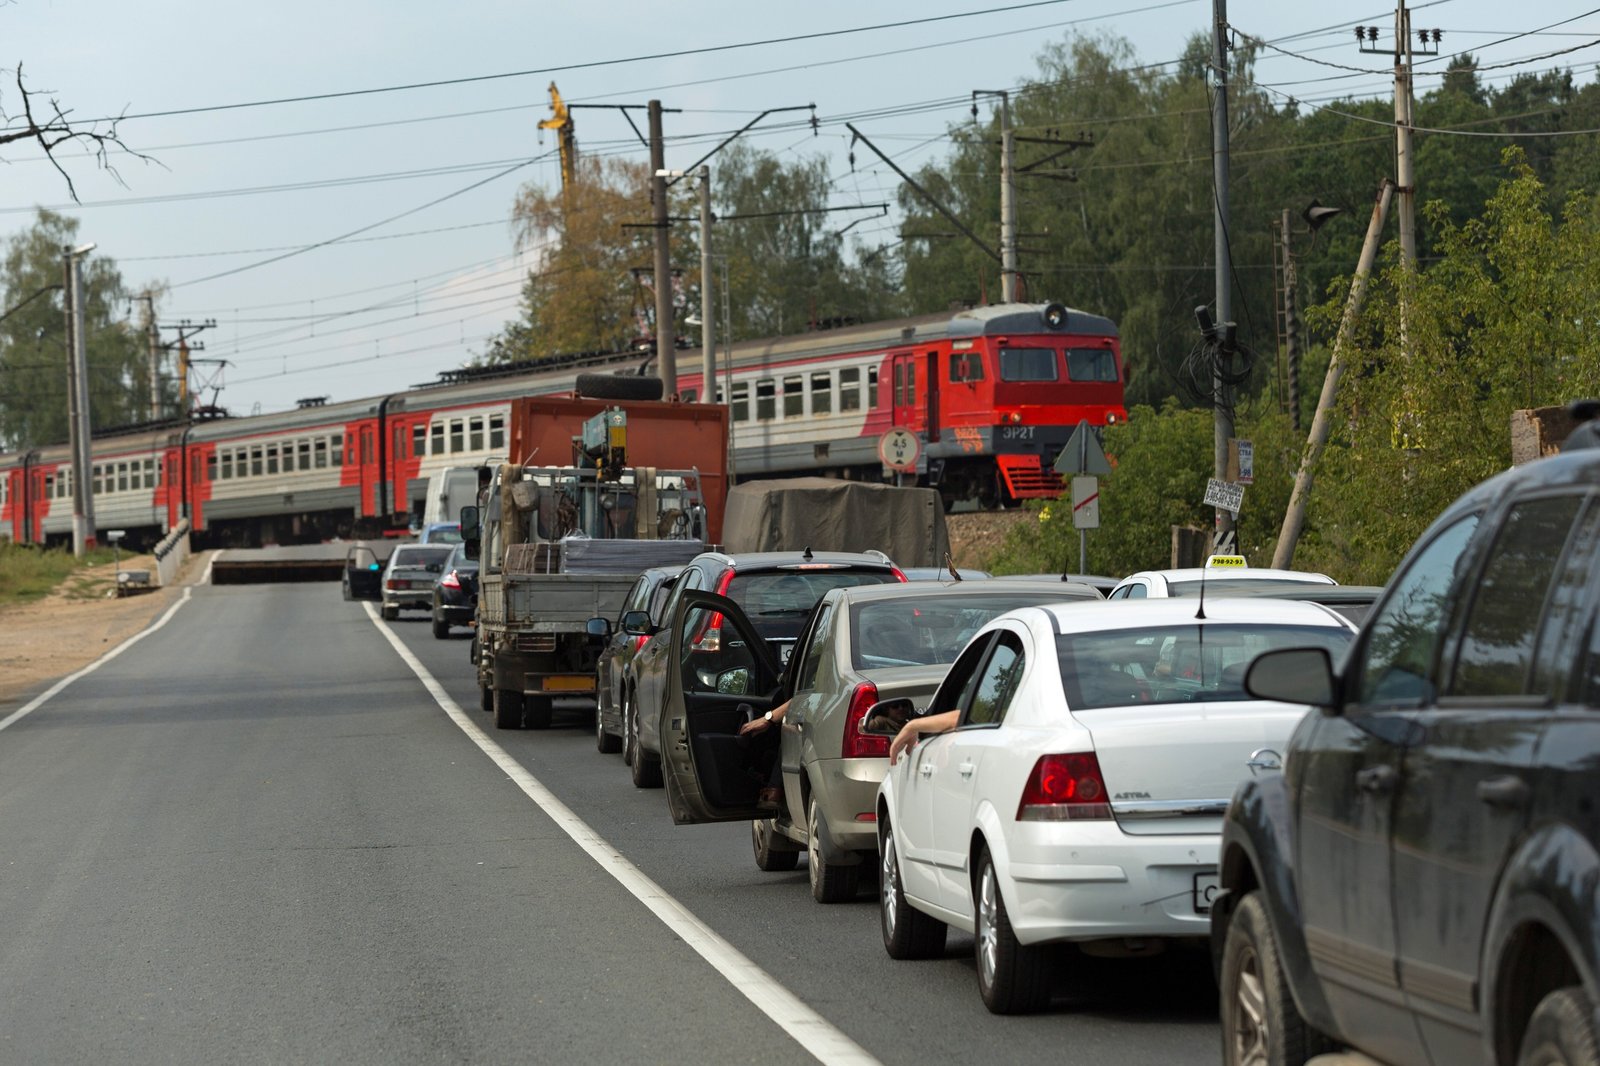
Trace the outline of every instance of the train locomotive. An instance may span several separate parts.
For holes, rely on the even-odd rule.
[[[912,432],[921,444],[915,482],[937,488],[948,506],[969,499],[987,508],[1061,494],[1063,485],[1050,466],[1080,421],[1098,428],[1125,420],[1125,371],[1116,327],[1108,318],[1055,305],[1007,304],[738,343],[719,355],[714,400],[730,406],[734,471],[739,479],[807,474],[877,480],[886,476],[878,441],[895,427]],[[508,401],[515,396],[573,392],[581,383],[587,395],[646,398],[651,353],[634,351],[447,372],[439,382],[345,403],[306,403],[289,412],[95,432],[91,453],[95,526],[127,530],[131,543],[151,543],[186,517],[200,548],[310,542],[400,529],[424,510],[427,482],[436,471],[506,457]],[[22,544],[70,541],[73,505],[70,449],[63,443],[0,455],[0,534]],[[706,388],[697,352],[680,351],[679,399],[700,402]]]

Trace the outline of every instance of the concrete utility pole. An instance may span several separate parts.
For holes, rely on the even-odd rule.
[[[1284,569],[1291,567],[1298,539],[1303,530],[1306,510],[1314,476],[1314,470],[1331,432],[1331,416],[1337,398],[1338,384],[1343,372],[1343,357],[1351,342],[1351,336],[1364,296],[1367,281],[1376,259],[1395,186],[1392,181],[1385,179],[1379,192],[1343,314],[1306,447],[1303,453],[1289,503],[1275,549],[1272,567]]]
[[[712,264],[711,238],[712,234],[711,191],[710,166],[703,165],[698,168],[700,187],[701,300],[702,374],[701,403],[716,403],[716,374],[713,319]]]
[[[1288,208],[1282,211],[1281,236],[1283,266],[1283,292],[1284,340],[1286,371],[1286,394],[1292,428],[1298,432],[1301,428],[1299,381],[1299,350],[1297,306],[1297,273],[1293,258],[1291,234],[1291,216]]]
[[[1398,217],[1402,262],[1407,269],[1414,269],[1417,261],[1414,206],[1415,202],[1414,152],[1411,133],[1413,103],[1411,84],[1412,53],[1410,39],[1410,18],[1404,0],[1398,0],[1395,19],[1394,105],[1396,132],[1396,174],[1398,185]]]
[[[160,338],[153,307],[153,293],[145,292],[138,297],[144,304],[144,322],[147,338],[148,362],[148,377],[150,390],[149,405],[149,417],[151,421],[158,421],[161,417],[160,362]]]
[[[669,247],[669,217],[662,123],[662,108],[660,100],[649,100],[648,105],[649,148],[651,161],[654,246],[655,330],[658,371],[663,381],[665,396],[670,399],[678,393],[675,348],[676,340]]]
[[[93,505],[91,441],[92,425],[89,395],[81,272],[81,259],[96,247],[91,243],[75,248],[68,246],[63,247],[66,291],[68,303],[70,440],[73,459],[73,494],[74,498],[73,537],[75,556],[80,557],[96,546]]]
[[[1001,222],[1000,249],[1002,258],[1001,301],[1008,304],[1016,301],[1018,294],[1017,230],[1014,158],[1015,142],[1009,115],[1009,92],[1000,91],[1001,144]]]
[[[1226,343],[1231,320],[1231,268],[1228,229],[1229,136],[1227,98],[1228,28],[1225,0],[1214,0],[1213,78],[1213,171],[1215,214],[1214,237],[1215,278],[1215,319],[1219,330],[1213,379],[1214,429],[1214,476],[1218,481],[1226,480],[1229,439],[1234,435],[1231,391],[1225,376],[1231,369],[1232,355]],[[1215,510],[1215,532],[1218,540],[1232,532],[1234,525],[1233,513],[1220,507]]]

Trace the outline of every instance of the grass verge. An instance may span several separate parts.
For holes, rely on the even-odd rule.
[[[102,597],[115,583],[111,577],[100,578],[89,573],[89,568],[113,562],[113,553],[108,549],[98,549],[89,553],[81,561],[66,549],[42,549],[0,541],[0,608],[37,601],[61,586],[68,598],[85,599]]]

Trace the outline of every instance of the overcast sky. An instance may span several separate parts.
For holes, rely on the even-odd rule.
[[[751,143],[796,158],[819,152],[830,158],[837,203],[892,200],[896,179],[863,149],[851,174],[843,120],[880,108],[949,101],[948,106],[857,120],[863,130],[908,169],[943,155],[949,126],[967,119],[970,90],[1011,87],[1034,75],[1041,45],[1077,33],[1125,36],[1147,64],[1171,60],[1212,18],[1209,0],[1057,0],[1001,11],[1005,0],[776,4],[602,0],[568,4],[394,0],[280,0],[274,4],[17,0],[0,8],[0,65],[21,61],[29,88],[53,93],[78,121],[126,113],[119,130],[126,144],[156,160],[114,159],[123,186],[85,157],[62,156],[83,203],[72,205],[64,181],[33,147],[11,146],[0,174],[0,234],[25,228],[38,204],[74,215],[131,286],[169,282],[160,322],[215,319],[204,355],[228,359],[219,401],[237,414],[286,409],[302,397],[357,398],[421,383],[465,362],[516,309],[520,278],[534,259],[515,250],[508,209],[521,183],[560,184],[552,135],[539,136],[552,78],[569,102],[643,103],[653,97],[682,112],[666,116],[668,167],[684,167],[763,109],[815,103],[822,133],[757,127]],[[1413,27],[1442,27],[1447,51],[1470,49],[1484,62],[1529,61],[1492,77],[1562,65],[1593,81],[1600,46],[1542,60],[1535,57],[1600,40],[1600,15],[1576,0],[1514,5],[1477,0],[1441,0],[1413,6]],[[1351,25],[1393,26],[1393,8],[1286,3],[1281,0],[1233,0],[1227,13],[1234,28],[1313,59],[1379,69],[1383,58],[1356,52]],[[1258,67],[1261,80],[1305,102],[1390,93],[1386,76],[1354,74],[1268,50]],[[647,156],[619,112],[578,111],[579,151]],[[889,28],[655,59],[635,57],[883,25]],[[201,109],[471,78],[485,80],[196,112]],[[872,245],[895,240],[896,219],[866,221],[851,231]],[[7,115],[19,110],[12,68],[0,86]],[[360,230],[354,238],[258,264]]]

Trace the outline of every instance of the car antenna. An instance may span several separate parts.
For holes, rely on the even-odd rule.
[[[1202,571],[1200,581],[1199,603],[1197,612],[1195,616],[1196,620],[1206,620],[1207,617],[1204,611],[1204,603],[1206,583],[1206,572],[1207,568],[1201,567]]]
[[[808,544],[804,549],[802,558],[806,561],[811,561],[814,557],[811,549]]]

